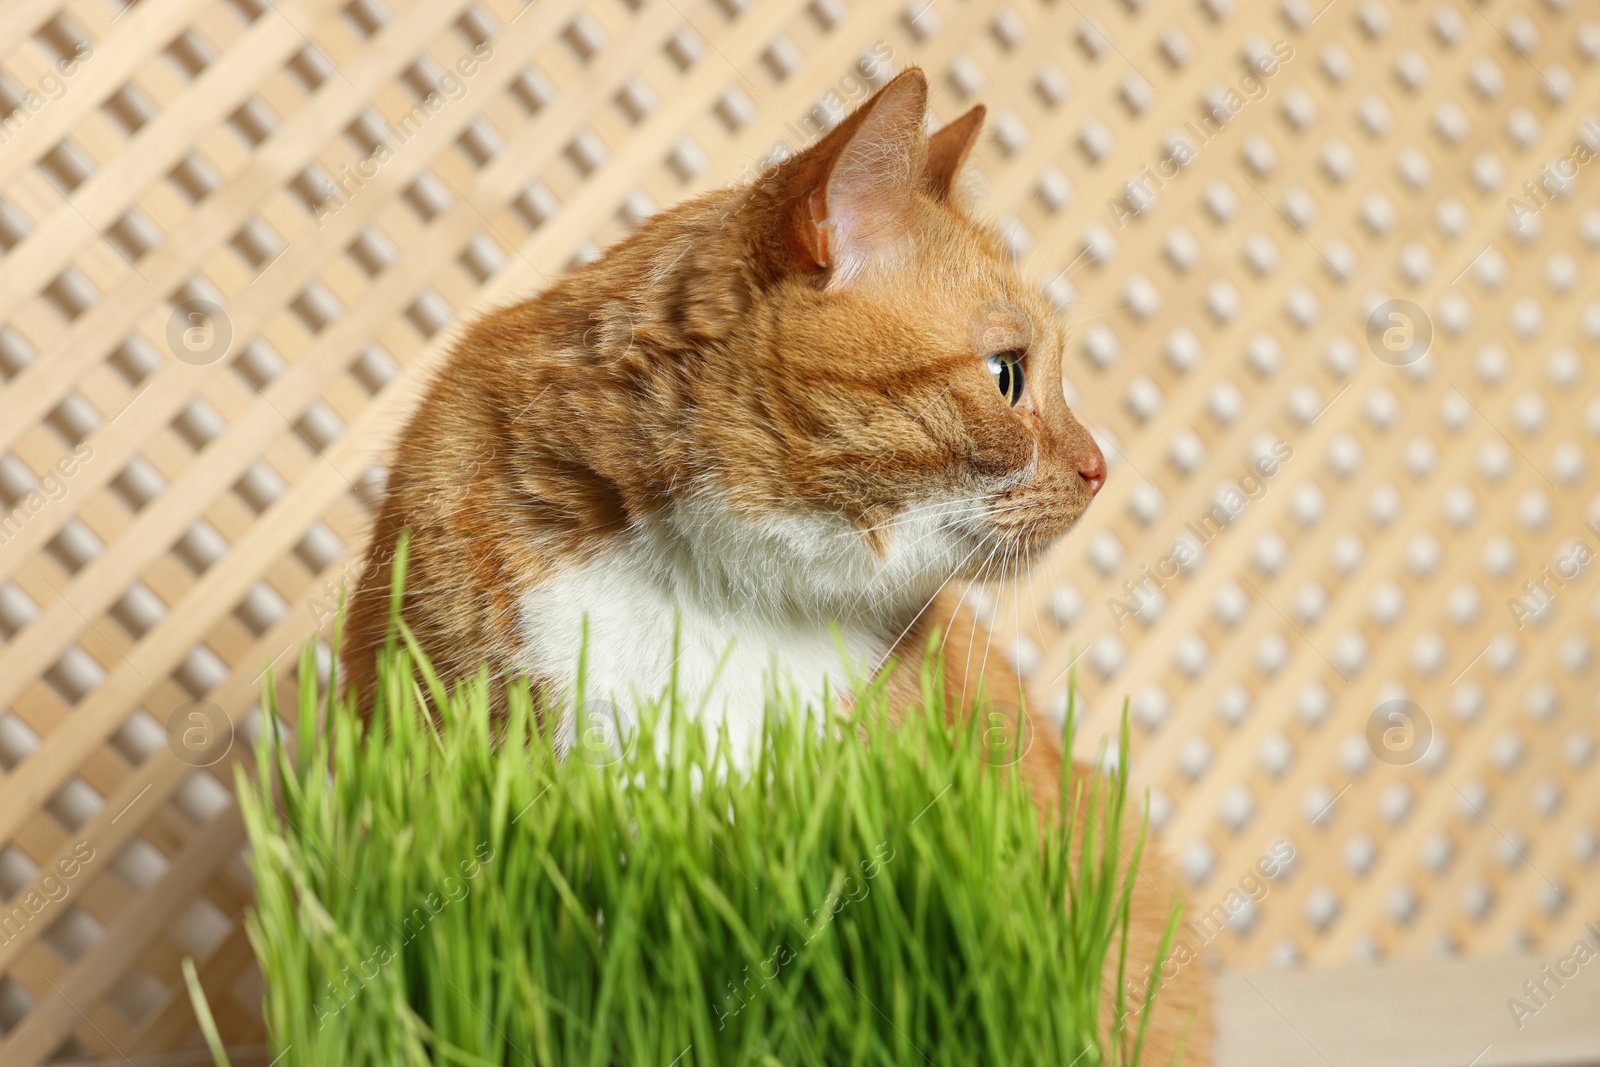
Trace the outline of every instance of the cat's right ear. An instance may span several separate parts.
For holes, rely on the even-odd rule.
[[[948,123],[929,137],[926,184],[935,197],[946,200],[950,198],[961,169],[977,141],[986,113],[985,107],[979,103],[958,118]]]
[[[915,192],[926,168],[928,146],[923,124],[927,103],[927,81],[920,69],[910,68],[891,80],[883,89],[838,124],[824,139],[797,158],[791,186],[792,237],[805,265],[812,269],[833,269],[846,276],[908,235],[906,223]]]

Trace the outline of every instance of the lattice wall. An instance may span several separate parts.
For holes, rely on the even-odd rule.
[[[1082,743],[1107,725],[1123,692],[1136,698],[1136,767],[1207,907],[1279,836],[1293,840],[1300,862],[1255,908],[1249,933],[1211,942],[1226,960],[1471,950],[1544,940],[1600,910],[1592,872],[1597,791],[1584,783],[1595,695],[1593,581],[1585,570],[1523,631],[1503,604],[1575,537],[1593,497],[1599,307],[1589,303],[1600,229],[1589,173],[1513,233],[1504,197],[1573,145],[1600,92],[1600,28],[1579,4],[1311,3],[916,0],[913,6],[834,0],[419,2],[8,0],[0,20],[0,503],[0,896],[0,1062],[27,1064],[70,1053],[118,1058],[193,1040],[178,962],[193,954],[226,1034],[259,1041],[258,989],[239,917],[250,892],[230,789],[264,668],[286,680],[295,644],[322,625],[362,544],[386,443],[459,317],[529,292],[663,205],[749,172],[781,137],[794,147],[818,98],[860,99],[854,68],[868,52],[928,68],[940,117],[986,100],[993,128],[978,156],[990,212],[1082,338],[1072,371],[1077,403],[1107,439],[1115,473],[1094,510],[1032,591],[983,601],[1044,694],[1074,657],[1093,713]],[[1289,443],[1294,456],[1206,547],[1204,560],[1119,628],[1106,605],[1243,471],[1263,434]],[[1375,762],[1362,733],[1376,703],[1403,695],[1430,719],[1438,747],[1410,767]],[[1418,363],[1368,350],[1365,311],[1385,296],[1413,301],[1432,315],[1433,352]],[[1232,86],[1239,112],[1189,137],[1195,158],[1160,189],[1123,186],[1174,153],[1168,140]],[[1246,60],[1282,40],[1294,54],[1241,90]]]
[[[1023,90],[1035,67],[1017,62],[1019,90],[987,90],[1011,103],[1039,147],[996,182],[1001,211],[1015,211],[1023,258],[1062,274],[1057,294],[1083,329],[1074,384],[1120,466],[1050,576],[997,610],[1037,683],[1060,689],[1073,662],[1103,730],[1131,694],[1138,772],[1204,910],[1223,902],[1275,839],[1294,844],[1299,869],[1208,946],[1227,960],[1328,961],[1564,943],[1600,910],[1593,868],[1597,803],[1591,768],[1600,601],[1585,556],[1600,549],[1597,483],[1600,203],[1583,160],[1600,147],[1600,26],[1564,5],[1356,4],[1288,5],[1279,11],[1098,11],[1116,44],[1094,61],[1071,42],[1049,50],[1080,91],[1054,111]],[[1166,137],[1182,129],[1196,156],[1178,177],[1108,208],[1115,180],[1169,157]],[[1245,57],[1282,39],[1295,50],[1254,99],[1238,88]],[[1196,131],[1202,99],[1233,87],[1241,109],[1220,132]],[[1291,460],[1229,492],[1276,441],[1293,449]],[[1053,214],[1044,192],[1064,174],[1082,200]],[[1000,79],[1004,49],[984,40],[969,53]],[[1174,539],[1203,550],[1187,569]],[[1127,206],[1149,190],[1155,200],[1130,220]]]

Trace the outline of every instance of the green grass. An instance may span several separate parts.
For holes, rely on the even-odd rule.
[[[721,742],[709,747],[674,686],[639,712],[641,741],[619,752],[596,745],[557,759],[525,689],[512,689],[504,719],[492,715],[485,677],[446,693],[403,627],[383,657],[372,727],[365,728],[351,703],[319,688],[311,649],[300,660],[298,723],[316,724],[280,744],[259,744],[256,776],[237,779],[258,888],[248,930],[266,979],[265,1012],[274,1052],[293,1064],[650,1065],[1137,1064],[1147,1012],[1124,1010],[1109,1041],[1098,1034],[1102,965],[1127,917],[1131,863],[1109,845],[1127,814],[1125,780],[1114,772],[1077,785],[1073,798],[1099,831],[1073,840],[1072,824],[1042,827],[1015,770],[1014,729],[996,730],[982,713],[948,725],[936,666],[923,672],[924,703],[893,731],[884,724],[882,691],[862,685],[854,698],[856,724],[843,729],[832,704],[810,717],[774,692],[755,770],[738,774]],[[267,737],[287,736],[269,691]],[[658,722],[671,734],[665,761],[650,739]]]

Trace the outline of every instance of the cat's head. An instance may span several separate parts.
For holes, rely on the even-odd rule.
[[[992,576],[1030,563],[1078,521],[1107,476],[1103,454],[1063,399],[1064,330],[1049,304],[1017,272],[996,235],[962,208],[957,177],[983,126],[980,106],[929,135],[924,131],[928,83],[915,68],[896,77],[820,141],[747,188],[713,197],[715,232],[685,240],[674,261],[676,322],[698,340],[694,438],[713,465],[719,507],[757,522],[766,516],[774,538],[793,540],[798,563],[832,566],[841,578],[900,582],[924,596],[929,579]],[[796,518],[807,514],[834,519],[833,536],[817,540]]]

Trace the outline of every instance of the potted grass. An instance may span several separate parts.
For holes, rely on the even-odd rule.
[[[852,696],[849,730],[832,701],[810,710],[773,691],[758,754],[743,772],[694,724],[676,684],[638,710],[634,729],[581,731],[576,749],[558,754],[526,688],[514,687],[494,712],[486,675],[447,692],[402,624],[382,657],[370,717],[318,675],[311,647],[300,658],[298,733],[289,738],[269,688],[255,774],[237,776],[258,891],[247,929],[265,978],[264,1010],[274,1053],[286,1063],[528,1065],[1138,1064],[1147,1013],[1128,1010],[1120,966],[1109,1028],[1102,1017],[1104,963],[1128,925],[1129,889],[1140,851],[1125,859],[1111,845],[1128,815],[1126,780],[1114,769],[1075,782],[1074,803],[1097,834],[1068,821],[1041,826],[1006,744],[1019,733],[981,729],[982,715],[949,716],[935,659],[923,676],[923,701],[890,730],[881,690],[864,684]],[[1111,768],[1126,767],[1126,714],[1118,756]],[[209,1015],[191,980],[203,1026]]]

